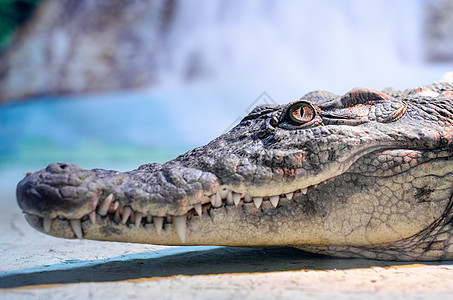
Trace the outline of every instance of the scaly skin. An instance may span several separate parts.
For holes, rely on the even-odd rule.
[[[17,186],[17,199],[29,223],[36,229],[58,237],[174,245],[270,246],[287,245],[314,252],[341,256],[396,260],[432,260],[453,258],[452,218],[453,166],[453,83],[436,83],[422,88],[400,92],[390,88],[382,92],[359,87],[340,97],[325,91],[313,92],[287,105],[258,106],[233,129],[204,146],[192,150],[164,164],[148,164],[126,173],[96,169],[84,171],[75,165],[56,163],[24,178]]]

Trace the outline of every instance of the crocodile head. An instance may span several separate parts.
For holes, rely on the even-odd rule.
[[[423,88],[401,92],[391,89],[381,92],[366,88],[357,88],[342,96],[322,91],[312,92],[286,105],[259,105],[233,129],[204,146],[192,150],[164,164],[146,164],[133,171],[123,173],[98,169],[84,170],[74,165],[55,163],[23,179],[17,186],[17,199],[29,223],[38,230],[60,237],[175,245],[208,245],[259,246],[292,245],[316,252],[335,253],[354,256],[352,249],[368,257],[377,257],[362,253],[376,253],[385,247],[403,241],[411,247],[406,253],[416,252],[421,242],[406,242],[435,227],[448,217],[453,186],[452,135],[453,131],[452,84],[435,84]],[[431,257],[415,254],[408,259]],[[447,250],[435,257],[446,257]],[[389,258],[402,259],[396,255]]]

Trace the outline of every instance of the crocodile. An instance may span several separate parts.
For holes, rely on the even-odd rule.
[[[163,164],[149,163],[127,172],[99,169],[87,170],[69,163],[53,163],[34,173],[29,173],[18,183],[16,193],[18,203],[30,225],[40,231],[57,237],[170,245],[215,245],[248,247],[289,246],[315,253],[344,257],[407,261],[453,259],[453,81],[443,80],[417,88],[401,91],[391,88],[380,91],[368,88],[355,88],[341,96],[325,91],[310,92],[300,99],[284,105],[259,105],[229,131],[205,145],[189,151]]]

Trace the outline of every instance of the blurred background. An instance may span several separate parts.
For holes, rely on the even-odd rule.
[[[84,168],[104,168],[130,170],[144,163],[166,161],[194,147],[204,144],[229,129],[255,105],[263,103],[285,103],[297,99],[312,90],[325,89],[341,95],[357,85],[381,89],[392,86],[399,89],[412,88],[439,80],[444,73],[453,70],[453,0],[343,0],[290,1],[254,0],[20,0],[0,0],[0,188],[3,200],[14,202],[14,187],[26,171],[34,171],[56,161],[78,164]]]

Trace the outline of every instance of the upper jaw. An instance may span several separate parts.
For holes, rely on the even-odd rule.
[[[75,165],[55,163],[44,169],[27,176],[18,183],[16,193],[18,204],[24,212],[44,218],[53,218],[60,217],[70,219],[78,219],[100,208],[105,199],[113,198],[116,206],[125,207],[129,206],[135,211],[145,213],[150,212],[154,215],[163,217],[169,215],[184,215],[197,204],[209,202],[211,195],[219,191],[219,184],[216,176],[210,173],[179,166],[165,166],[157,164],[145,165],[134,171],[124,173],[99,169],[89,170],[84,170]]]

